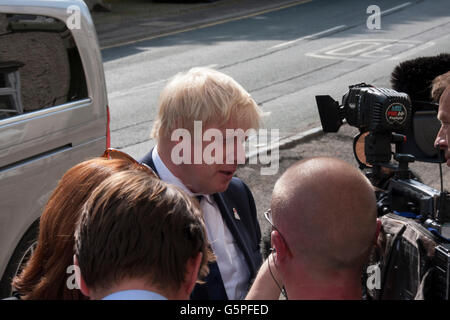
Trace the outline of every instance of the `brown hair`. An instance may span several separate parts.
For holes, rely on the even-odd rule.
[[[23,271],[13,279],[12,285],[20,295],[22,299],[71,299],[76,300],[85,298],[79,289],[70,290],[67,286],[67,268],[73,264],[74,233],[76,222],[79,218],[81,207],[93,190],[105,179],[114,173],[134,167],[136,165],[124,160],[108,160],[101,158],[95,158],[81,163],[68,170],[59,182],[47,204],[40,219],[38,245]]]
[[[207,262],[211,260],[212,255],[209,249],[204,225],[198,204],[183,192],[175,187],[140,171],[132,170],[113,175],[97,187],[86,202],[75,233],[75,252],[83,279],[90,290],[104,290],[126,278],[144,278],[148,284],[163,290],[178,290],[185,280],[187,260],[196,256],[199,252],[203,253],[199,276],[204,277],[208,271]]]
[[[437,103],[439,103],[440,98],[442,94],[449,85],[450,87],[450,71],[447,72],[447,73],[440,75],[433,80],[432,83],[432,91],[431,89],[432,100]]]

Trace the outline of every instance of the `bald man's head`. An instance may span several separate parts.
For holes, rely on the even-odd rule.
[[[362,266],[373,241],[376,228],[376,201],[373,189],[370,183],[361,172],[346,162],[332,158],[313,158],[296,163],[287,170],[276,183],[273,193],[271,206],[274,225],[279,229],[294,257],[321,269],[352,269]]]

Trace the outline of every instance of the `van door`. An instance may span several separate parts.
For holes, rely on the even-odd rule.
[[[26,14],[0,14],[0,276],[3,275],[12,255],[20,240],[33,223],[39,218],[43,208],[61,176],[72,166],[88,158],[101,155],[106,145],[107,108],[106,91],[102,64],[94,28],[85,22],[91,18],[82,17],[86,27],[76,30],[69,30],[63,21],[49,16]]]

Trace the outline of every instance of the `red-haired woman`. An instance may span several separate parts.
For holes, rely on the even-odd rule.
[[[68,266],[73,265],[74,245],[74,230],[79,217],[80,209],[93,190],[104,180],[116,172],[135,168],[139,165],[127,160],[121,159],[108,160],[104,158],[95,158],[81,163],[68,170],[64,175],[48,201],[40,220],[40,228],[37,247],[22,272],[14,278],[12,284],[16,292],[15,296],[21,299],[59,299],[72,300],[86,299],[78,289],[70,289],[67,283],[68,278],[75,273],[67,273]]]

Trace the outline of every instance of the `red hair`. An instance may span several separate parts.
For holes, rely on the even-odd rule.
[[[40,228],[37,247],[23,271],[13,279],[12,285],[21,297],[21,299],[54,299],[75,300],[86,299],[79,289],[69,289],[67,285],[67,268],[73,264],[74,246],[74,233],[76,224],[79,218],[82,206],[94,189],[103,181],[114,173],[137,167],[137,165],[125,160],[108,160],[104,158],[95,158],[83,162],[73,167],[66,172],[51,196],[44,210],[40,220]]]

